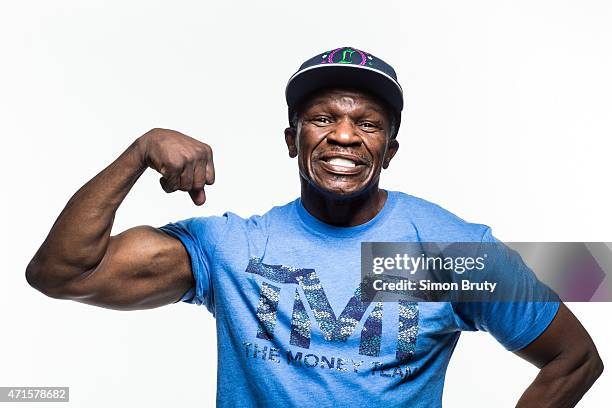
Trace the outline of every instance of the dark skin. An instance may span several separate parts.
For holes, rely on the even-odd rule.
[[[196,205],[202,205],[206,199],[204,188],[214,182],[212,150],[204,143],[175,131],[163,129],[154,129],[139,138],[117,159],[75,193],[59,216],[46,239],[27,267],[26,278],[33,287],[52,297],[73,300],[102,307],[125,310],[152,308],[176,302],[194,283],[188,253],[179,241],[150,226],[135,227],[115,236],[110,235],[115,213],[134,184],[148,167],[161,173],[160,182],[165,192],[187,191]],[[319,220],[337,226],[355,226],[371,220],[384,205],[387,195],[378,186],[381,170],[388,167],[399,147],[398,142],[390,136],[390,119],[384,104],[372,96],[353,89],[330,89],[315,94],[301,107],[297,126],[285,129],[285,138],[290,158],[297,157],[301,181],[301,199],[306,209]],[[565,305],[561,304],[558,312],[550,326],[534,342],[515,353],[540,368],[537,376],[520,398],[517,407],[573,407],[601,374],[603,365],[594,344],[585,329]]]

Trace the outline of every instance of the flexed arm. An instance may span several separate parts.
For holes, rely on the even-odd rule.
[[[196,205],[205,203],[204,185],[214,183],[214,166],[210,146],[173,130],[153,129],[139,138],[111,164],[83,186],[72,196],[52,227],[47,237],[27,267],[26,278],[32,286],[51,297],[74,300],[99,306],[118,309],[139,309],[155,307],[174,302],[194,284],[189,256],[180,241],[153,227],[143,226],[132,228],[116,236],[110,236],[116,211],[137,180],[149,166],[161,174],[160,184],[167,193],[179,190],[188,192]]]

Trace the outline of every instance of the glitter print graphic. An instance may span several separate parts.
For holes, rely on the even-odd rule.
[[[310,268],[294,268],[281,265],[270,265],[262,263],[260,258],[252,257],[245,271],[279,284],[297,284],[302,291],[325,340],[332,342],[345,342],[355,331],[356,327],[363,318],[371,303],[362,301],[360,285],[337,318],[334,312],[323,287],[315,270]],[[400,360],[410,359],[414,353],[418,331],[418,303],[404,301],[400,301],[399,306],[398,338],[396,356]],[[276,320],[276,311],[281,288],[263,282],[257,312],[257,316],[260,322],[257,338],[272,339]],[[382,338],[383,303],[377,302],[366,320],[361,331],[359,355],[379,356]],[[290,345],[310,349],[312,322],[299,290],[296,286],[291,321]]]
[[[296,287],[294,298],[294,304],[292,316],[291,327],[290,344],[301,347],[306,349],[310,347],[311,322],[300,296],[297,288]]]
[[[370,302],[363,303],[360,299],[361,295],[361,290],[359,286],[338,318],[337,318],[329,303],[327,296],[314,269],[307,269],[291,268],[280,265],[268,265],[261,263],[260,258],[252,258],[246,272],[257,274],[277,283],[298,283],[304,292],[305,296],[325,339],[329,341],[345,341],[353,332],[356,326],[363,316]]]
[[[375,356],[379,356],[380,350],[382,332],[383,302],[377,302],[374,308],[365,323],[361,333],[360,348],[359,353],[360,355]]]
[[[257,308],[257,313],[256,313],[259,323],[257,338],[271,340],[274,336],[274,330],[276,322],[277,305],[279,300],[280,288],[269,284],[263,283],[261,287],[260,296]]]
[[[412,358],[414,354],[418,332],[419,313],[418,308],[418,303],[399,300],[399,327],[396,357],[399,360],[406,360]]]

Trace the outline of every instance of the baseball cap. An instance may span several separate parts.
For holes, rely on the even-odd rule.
[[[389,64],[367,52],[351,47],[341,47],[317,55],[307,60],[301,65],[296,73],[292,75],[287,84],[285,94],[289,110],[289,121],[291,121],[296,108],[303,98],[320,89],[335,86],[343,86],[356,88],[375,95],[387,103],[395,117],[395,134],[391,137],[396,137],[399,128],[403,106],[403,93],[395,71]]]

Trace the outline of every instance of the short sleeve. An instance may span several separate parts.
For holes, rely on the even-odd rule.
[[[228,225],[228,218],[225,216],[197,217],[163,225],[160,229],[169,235],[180,240],[187,251],[190,257],[192,271],[195,282],[195,287],[191,289],[179,300],[200,305],[204,304],[214,315],[211,275],[214,265],[214,256],[217,245],[222,238]]]
[[[524,348],[541,335],[547,328],[555,317],[560,304],[558,296],[538,279],[533,272],[518,255],[505,257],[503,265],[504,270],[511,278],[511,290],[527,299],[538,299],[538,301],[523,300],[515,301],[467,302],[453,303],[455,318],[460,330],[473,331],[478,330],[488,332],[509,351],[515,351]],[[487,229],[483,236],[482,242],[497,243],[502,243],[491,235],[491,230]]]

